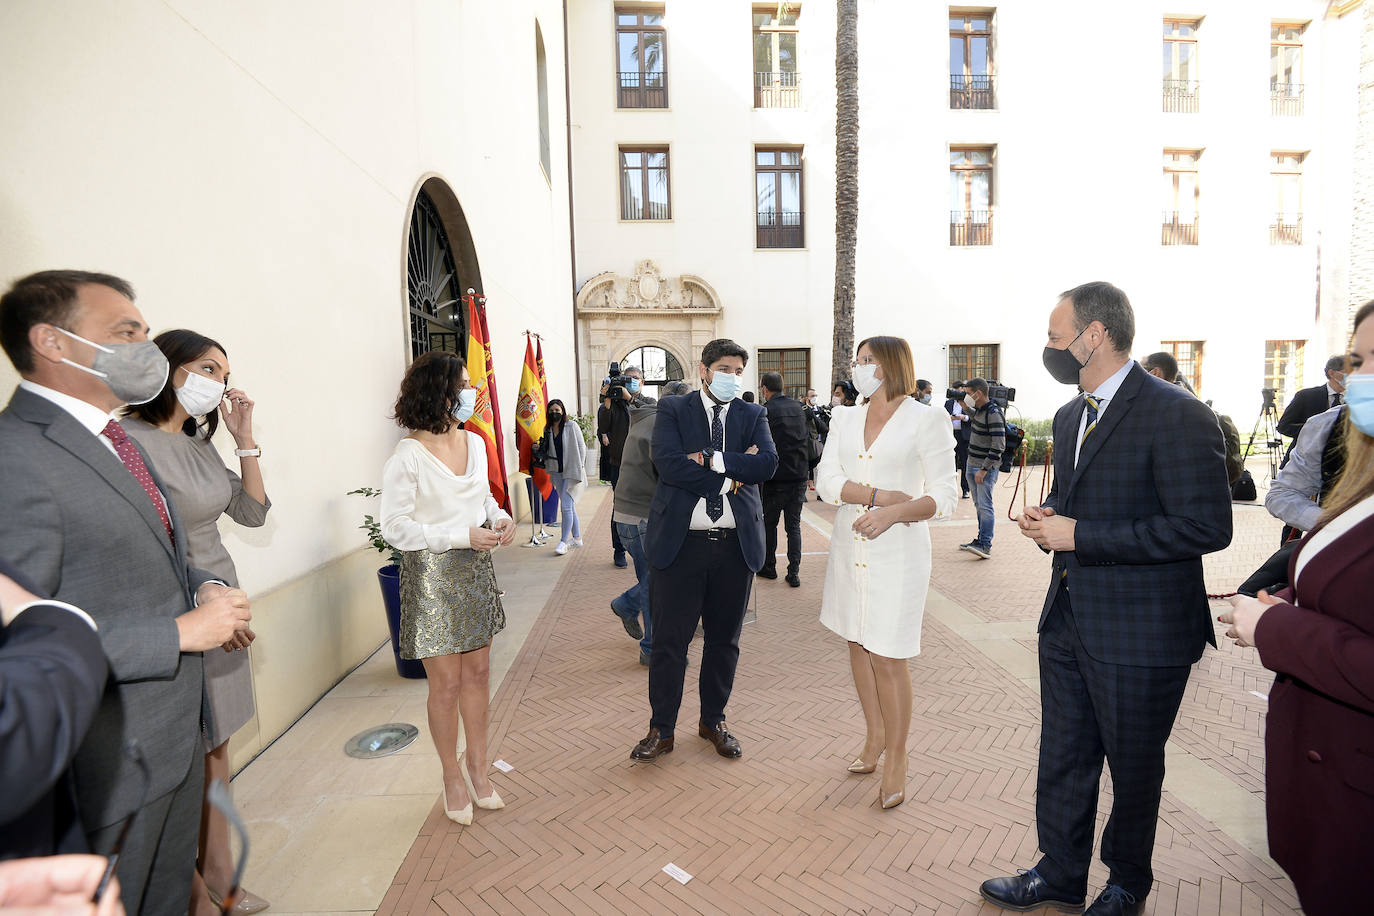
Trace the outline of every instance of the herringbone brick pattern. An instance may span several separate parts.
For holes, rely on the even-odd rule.
[[[699,641],[694,647],[675,751],[653,764],[633,764],[628,751],[647,729],[646,670],[606,604],[633,576],[611,566],[606,530],[609,502],[591,526],[588,547],[570,554],[558,588],[492,703],[492,752],[516,768],[492,778],[508,804],[502,812],[479,811],[471,828],[449,823],[436,803],[378,913],[997,913],[976,892],[980,880],[1035,863],[1034,795],[1039,698],[928,614],[922,655],[911,662],[916,697],[906,804],[885,813],[875,804],[879,775],[851,776],[843,770],[862,742],[863,726],[842,642],[817,622],[827,539],[806,526],[801,590],[773,580],[757,583],[758,621],[745,627],[729,723],[746,751],[738,762],[720,759],[693,729]],[[1155,853],[1156,887],[1146,913],[1278,914],[1296,911],[1291,885],[1282,874],[1166,792]],[[1255,792],[1263,788],[1258,722],[1264,703],[1244,692],[1268,683],[1254,659],[1233,651],[1208,654],[1193,681],[1176,736]],[[1000,531],[995,560],[978,564],[976,580],[1006,577],[1005,590],[968,600],[972,556],[954,551],[961,527],[936,527],[936,583],[970,609],[1000,607],[999,620],[1033,620],[1046,562],[1032,544],[1024,564],[1010,560],[1020,536]],[[683,886],[660,870],[670,861],[694,876]],[[1090,879],[1094,893],[1107,877],[1099,863]],[[1110,805],[1109,781],[1103,794],[1098,830]]]

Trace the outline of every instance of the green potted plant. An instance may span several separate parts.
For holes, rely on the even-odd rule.
[[[387,618],[397,674],[405,678],[419,679],[426,677],[422,661],[416,659],[403,659],[400,654],[399,644],[400,624],[400,572],[399,567],[401,551],[387,542],[382,534],[380,524],[372,514],[365,514],[360,528],[366,532],[369,546],[388,557],[389,563],[377,571]],[[381,490],[365,487],[350,491],[345,495],[359,495],[365,498],[373,498],[380,495]]]

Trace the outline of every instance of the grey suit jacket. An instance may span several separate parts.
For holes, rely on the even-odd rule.
[[[73,764],[79,814],[88,832],[122,820],[138,803],[143,780],[123,748],[130,739],[137,741],[151,774],[146,798],[149,802],[176,788],[203,750],[200,727],[203,697],[202,654],[181,652],[175,618],[192,608],[194,592],[213,575],[187,566],[184,534],[173,503],[167,500],[176,538],[172,544],[147,494],[117,457],[65,410],[33,393],[18,388],[0,418],[0,552],[54,599],[80,606],[96,620],[111,674],[100,708]]]

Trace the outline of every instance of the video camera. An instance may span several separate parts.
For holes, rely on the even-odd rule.
[[[996,380],[988,380],[988,394],[989,400],[995,403],[1005,411],[1009,403],[1015,400],[1017,389],[1001,385]],[[966,393],[958,387],[951,387],[946,390],[946,398],[961,401]]]
[[[609,365],[609,375],[602,383],[609,386],[605,395],[615,401],[622,399],[624,390],[632,378],[621,373],[620,362],[612,361]]]
[[[1276,389],[1272,388],[1261,388],[1262,400],[1262,411],[1269,411],[1276,410]]]

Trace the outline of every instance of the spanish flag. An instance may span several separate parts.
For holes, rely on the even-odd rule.
[[[527,338],[527,349],[522,370],[517,406],[517,418],[516,436],[519,452],[519,468],[522,472],[529,473],[544,499],[548,499],[552,493],[552,483],[546,471],[532,466],[532,449],[545,434],[547,399],[540,378],[539,366],[531,338]]]
[[[484,310],[477,305],[477,296],[465,296],[468,302],[468,340],[466,361],[470,377],[470,386],[476,390],[476,403],[473,415],[464,425],[465,429],[478,433],[485,441],[490,491],[497,503],[509,512],[509,506],[503,444],[499,432],[500,426],[494,372],[488,331]]]

